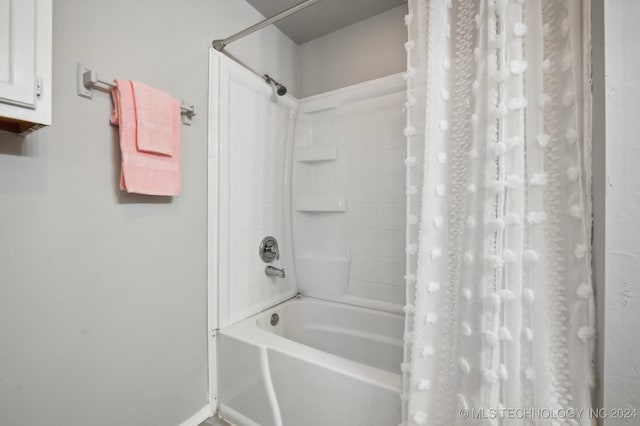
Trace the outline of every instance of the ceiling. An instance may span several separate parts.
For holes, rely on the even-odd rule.
[[[274,24],[297,44],[301,44],[388,10],[406,3],[405,0],[322,0]],[[281,11],[301,2],[303,0],[246,0],[265,17],[270,17]]]

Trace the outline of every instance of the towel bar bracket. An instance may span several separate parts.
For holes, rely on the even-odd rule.
[[[189,126],[191,126],[192,120],[193,118],[196,114],[195,110],[195,106],[193,104],[189,104],[185,101],[183,99],[180,107],[181,111],[181,116],[182,124]]]
[[[77,64],[77,95],[89,99],[93,99],[93,92],[96,87],[108,90],[112,88],[116,87],[115,83],[99,79],[97,73],[91,69],[84,66],[80,63]],[[190,126],[193,118],[196,114],[195,108],[193,104],[190,104],[183,100],[180,107],[182,124]]]
[[[93,95],[93,86],[85,86],[85,74],[91,74],[92,72],[91,70],[85,67],[80,63],[78,63],[77,68],[77,92],[78,96],[84,97],[88,99],[92,99]]]

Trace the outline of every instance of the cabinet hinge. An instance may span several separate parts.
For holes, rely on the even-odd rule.
[[[42,96],[43,86],[42,78],[41,77],[37,77],[36,80],[36,95],[37,97],[41,97]]]

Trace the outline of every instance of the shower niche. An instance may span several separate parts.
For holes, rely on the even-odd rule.
[[[405,82],[400,76],[392,76],[300,100],[298,107],[292,157],[292,218],[295,264],[299,290],[303,295],[396,312],[400,312],[404,302],[404,228],[405,222],[403,113]]]

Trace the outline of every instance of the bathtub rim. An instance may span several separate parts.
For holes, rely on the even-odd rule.
[[[386,311],[319,299],[305,296],[298,295],[274,306],[221,329],[218,333],[230,338],[293,357],[300,360],[316,364],[333,371],[386,390],[396,392],[400,395],[401,389],[401,374],[395,373],[335,355],[289,339],[261,328],[257,323],[258,318],[269,316],[286,304],[300,304],[309,303],[333,306],[359,311],[373,312],[387,316],[402,317],[403,315]]]

